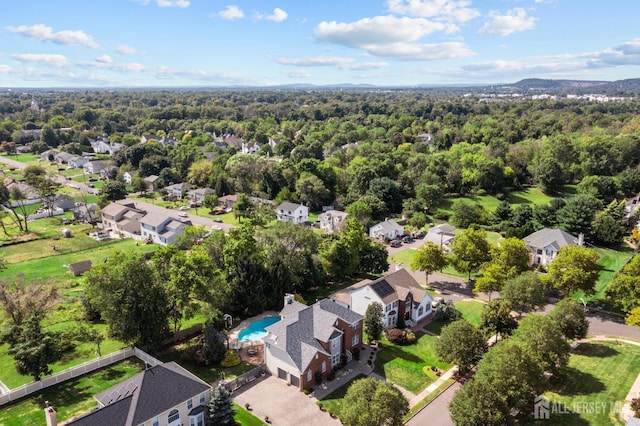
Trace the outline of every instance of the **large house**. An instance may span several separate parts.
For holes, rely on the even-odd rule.
[[[289,202],[284,202],[279,205],[276,208],[277,219],[280,221],[289,222],[300,224],[304,224],[308,221],[309,209],[307,206],[302,205]]]
[[[583,245],[583,235],[576,237],[564,231],[557,229],[544,228],[529,235],[523,239],[530,253],[531,261],[531,265],[547,265],[551,263],[563,246],[570,245]]]
[[[111,164],[107,161],[101,160],[92,160],[94,161],[89,161],[85,163],[82,167],[84,172],[88,174],[96,174],[100,173],[107,168]]]
[[[425,236],[425,240],[433,243],[441,247],[443,251],[448,253],[451,251],[450,246],[451,241],[454,239],[456,230],[454,227],[447,223],[445,223],[440,225],[430,228]]]
[[[335,294],[331,297],[338,303],[364,316],[368,307],[371,303],[378,302],[383,306],[383,323],[385,328],[391,328],[397,326],[398,318],[402,317],[406,324],[415,324],[427,317],[431,312],[432,297],[424,290],[407,270],[403,268],[374,281],[365,280]]]
[[[335,210],[329,210],[317,216],[320,224],[320,229],[328,233],[332,233],[340,229],[341,225],[345,221],[348,216],[346,212]]]
[[[111,203],[106,206],[101,210],[102,222],[105,229],[110,229],[124,237],[131,237],[140,236],[141,230],[140,220],[146,215],[146,211],[136,208],[133,203],[125,204],[112,203]]]
[[[192,187],[189,183],[178,183],[176,184],[170,185],[163,188],[167,191],[168,195],[178,198],[182,198],[186,195],[188,190]]]
[[[405,231],[403,227],[393,220],[389,219],[370,227],[369,232],[370,237],[376,239],[387,239],[392,240],[405,234]]]
[[[215,194],[214,190],[210,188],[195,188],[197,189],[192,189],[187,192],[187,194],[191,202],[192,203],[198,205],[202,205],[205,198],[209,195]]]
[[[149,239],[155,243],[164,245],[173,244],[176,238],[182,234],[187,226],[191,226],[193,224],[188,219],[182,220],[176,218],[155,213],[149,213],[140,219],[140,228],[142,239]]]
[[[98,408],[83,416],[70,421],[66,426],[178,426],[182,425],[203,426],[206,422],[210,385],[174,362],[167,362],[147,369],[94,397],[98,402]]]
[[[293,295],[286,294],[284,307],[280,313],[281,320],[266,328],[268,335],[264,338],[265,346],[265,364],[273,375],[288,382],[302,390],[320,384],[316,379],[316,374],[321,383],[328,376],[334,367],[340,365],[343,356],[348,361],[352,360],[353,352],[362,348],[362,326],[363,316],[329,299],[323,299],[310,306],[295,301]]]

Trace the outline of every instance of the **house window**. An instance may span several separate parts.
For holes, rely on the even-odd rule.
[[[199,414],[193,416],[189,416],[189,425],[192,426],[204,426],[204,417],[203,413],[197,413]]]
[[[352,327],[353,330],[357,330],[359,327],[359,322],[357,322],[353,324]]]
[[[423,306],[420,306],[418,310],[418,316],[421,316],[423,313]]]
[[[180,417],[180,414],[178,410],[177,409],[173,409],[168,415],[167,422],[170,424],[174,422],[179,421]]]
[[[206,398],[206,397],[205,393],[201,393],[199,399],[199,403],[202,404],[205,402]]]
[[[326,362],[327,361],[323,361],[322,364],[322,373],[326,372],[327,367]]]
[[[307,373],[307,381],[309,382],[311,381],[312,373],[310,369],[309,369]]]
[[[152,420],[152,426],[159,426],[159,418],[157,417]]]
[[[187,402],[186,407],[187,405],[187,410],[191,410],[193,407],[193,400],[191,399],[190,398]]]
[[[332,354],[331,361],[332,367],[339,364],[340,363],[340,359],[341,355],[339,352],[335,354]]]
[[[352,337],[352,346],[356,346],[359,342],[359,335],[357,334]]]

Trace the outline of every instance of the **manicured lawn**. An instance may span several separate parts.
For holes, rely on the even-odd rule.
[[[382,339],[383,349],[377,353],[374,371],[388,380],[399,385],[412,392],[417,394],[438,378],[430,367],[435,366],[443,370],[449,369],[451,365],[440,361],[435,353],[435,345],[437,338],[429,335],[418,332],[416,333],[417,341],[412,345],[401,346],[393,344],[384,338]]]
[[[239,405],[234,403],[232,408],[236,411],[235,420],[243,426],[261,426],[267,424],[261,420],[243,407]]]
[[[601,248],[596,249],[601,256],[598,262],[600,269],[599,277],[595,287],[595,294],[586,297],[583,291],[577,292],[571,297],[580,302],[581,296],[586,301],[605,300],[605,292],[613,277],[618,271],[624,267],[634,254],[633,249],[626,247],[621,247],[620,250],[607,249]]]
[[[475,326],[479,326],[481,321],[481,314],[485,305],[486,304],[476,301],[462,301],[455,303],[455,307],[462,313],[462,317]]]
[[[70,419],[97,407],[97,402],[93,396],[119,383],[143,370],[144,364],[137,359],[133,358],[72,380],[67,381],[20,400],[0,410],[0,424],[7,426],[40,425],[45,424],[43,411],[45,401],[49,401],[57,410],[57,416],[58,422]]]
[[[40,156],[36,154],[27,153],[23,154],[11,155],[2,154],[2,156],[4,156],[9,159],[25,163],[36,162],[38,161],[39,157]]]
[[[562,403],[571,414],[557,414],[551,413],[549,420],[540,421],[539,424],[560,425],[589,424],[596,426],[624,424],[615,410],[610,410],[611,405],[624,400],[631,387],[640,371],[640,347],[616,342],[594,342],[581,344],[571,356],[569,363],[569,369],[566,379],[562,380],[552,392],[548,392],[544,395],[553,403]],[[604,404],[605,410],[587,412],[579,412],[584,403],[592,403]]]
[[[509,193],[506,199],[513,207],[523,204],[538,205],[548,204],[554,197],[551,197],[542,193],[540,189],[536,187],[531,187]],[[473,196],[461,197],[453,199],[446,199],[438,206],[440,212],[452,214],[451,207],[455,200],[463,199],[483,206],[489,212],[493,211],[502,201],[495,197],[490,195],[483,195],[481,196]]]
[[[363,374],[360,374],[355,377],[349,382],[338,388],[325,397],[319,404],[327,411],[335,415],[340,419],[341,412],[343,408],[343,399],[347,392],[350,385],[359,379],[367,377]]]

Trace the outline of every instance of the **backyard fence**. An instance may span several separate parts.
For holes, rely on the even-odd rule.
[[[241,375],[222,384],[226,389],[227,391],[232,392],[247,384],[252,382],[266,373],[266,366],[263,364]]]
[[[0,395],[0,406],[29,395],[33,393],[49,387],[80,376],[121,361],[134,356],[151,366],[162,364],[162,362],[143,351],[135,347],[129,347],[113,353],[91,360],[79,365],[46,377],[39,381],[35,381],[18,387]]]

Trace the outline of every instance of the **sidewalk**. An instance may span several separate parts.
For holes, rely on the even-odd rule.
[[[457,366],[454,366],[441,375],[438,379],[409,401],[409,407],[411,408],[418,404],[430,394],[435,391],[438,387],[451,378],[457,370]]]

